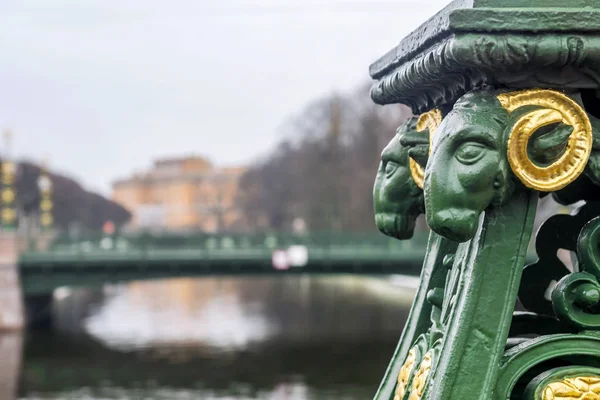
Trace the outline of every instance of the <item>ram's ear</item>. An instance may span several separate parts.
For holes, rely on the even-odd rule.
[[[402,146],[409,148],[408,155],[413,159],[423,168],[426,166],[429,154],[429,138],[421,132],[411,131],[403,134],[400,138],[400,142]]]
[[[557,160],[564,152],[568,143],[568,140],[573,131],[573,127],[563,123],[557,123],[540,128],[530,139],[528,151],[532,160],[542,164],[549,164]]]
[[[408,147],[413,147],[419,145],[424,145],[429,146],[429,139],[428,135],[424,135],[423,132],[412,131],[408,131],[403,133],[400,137],[400,142],[403,146]]]
[[[409,149],[408,153],[409,157],[415,160],[422,168],[426,167],[429,156],[429,146],[422,145],[418,145]]]

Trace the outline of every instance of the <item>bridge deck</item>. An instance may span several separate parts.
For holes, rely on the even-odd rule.
[[[316,274],[367,274],[371,275],[390,274],[419,275],[424,254],[424,246],[418,242],[401,242],[373,234],[368,240],[357,240],[346,244],[337,237],[324,240],[325,244],[318,244],[313,240],[297,240],[268,237],[260,241],[247,241],[240,247],[240,240],[229,237],[217,239],[213,237],[202,241],[167,240],[162,242],[117,239],[71,243],[57,241],[48,251],[26,252],[19,259],[21,281],[25,294],[35,294],[46,293],[60,286],[96,286],[106,283],[174,277],[255,275]],[[289,259],[276,269],[273,256],[278,254]],[[296,252],[295,260],[289,256],[291,248]],[[299,251],[302,257],[297,257]]]

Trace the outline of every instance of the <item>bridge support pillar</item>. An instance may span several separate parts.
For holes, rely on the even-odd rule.
[[[32,296],[27,296],[25,299],[25,316],[28,330],[45,331],[51,330],[53,326],[53,296],[51,292],[50,294],[44,294]]]
[[[19,278],[18,267],[18,239],[16,233],[10,232],[2,232],[0,235],[0,331],[12,331],[24,329],[24,319],[21,286]]]

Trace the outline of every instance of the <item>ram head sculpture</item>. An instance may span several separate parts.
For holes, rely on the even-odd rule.
[[[590,119],[584,109],[572,97],[554,90],[535,89],[522,91],[502,93],[485,90],[474,91],[466,94],[455,103],[451,112],[443,119],[432,138],[431,148],[424,174],[424,191],[427,222],[431,229],[445,237],[460,242],[470,240],[477,231],[480,215],[488,208],[504,204],[516,188],[526,188],[545,193],[561,190],[577,179],[585,170],[592,151],[593,133]]]

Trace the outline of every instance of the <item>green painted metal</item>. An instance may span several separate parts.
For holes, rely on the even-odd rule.
[[[549,0],[456,0],[371,66],[373,100],[379,104],[406,103],[425,122],[437,108],[443,117],[441,123],[419,124],[416,118],[403,125],[383,154],[374,189],[376,225],[384,234],[399,239],[410,238],[415,217],[424,212],[431,232],[418,291],[406,326],[375,400],[459,399],[464,400],[499,399],[532,400],[600,398],[600,148],[600,2],[589,0],[561,1]],[[556,202],[574,207],[572,215],[553,215],[542,225],[535,241],[537,260],[526,260],[539,198],[550,195]],[[422,193],[410,178],[409,157],[425,169]],[[571,266],[556,255],[560,248],[573,252]],[[518,303],[527,311],[514,311]]]
[[[412,178],[409,165],[409,148],[400,144],[400,137],[407,133],[414,132],[416,128],[416,118],[412,118],[399,128],[397,134],[383,151],[374,188],[374,201],[376,225],[382,233],[398,239],[409,239],[413,237],[417,217],[424,213],[424,200],[423,193]]]
[[[371,66],[370,73],[377,81],[372,92],[373,99],[379,104],[402,103],[411,106],[416,114],[444,105],[449,106],[466,92],[487,83],[496,86],[515,88],[546,87],[579,88],[594,88],[596,84],[593,71],[600,59],[600,19],[598,15],[600,8],[595,0],[585,1],[587,8],[548,7],[545,0],[514,0],[513,3],[527,4],[527,7],[503,8],[504,0],[492,0],[481,2],[486,8],[474,5],[472,0],[456,0],[399,43],[399,45]],[[561,2],[567,6],[572,2]]]

